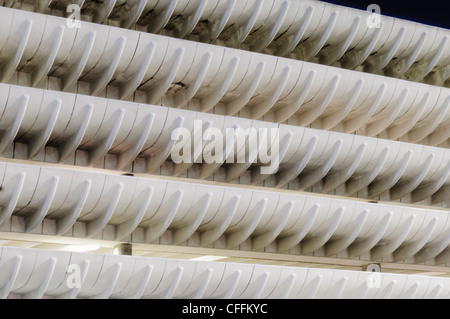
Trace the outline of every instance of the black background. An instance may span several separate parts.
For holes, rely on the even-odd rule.
[[[178,299],[172,300],[89,300],[85,299],[71,300],[26,300],[16,299],[14,300],[0,300],[0,306],[3,312],[2,318],[8,318],[14,316],[27,319],[44,317],[45,319],[62,318],[89,319],[93,318],[104,319],[151,319],[155,318],[172,319],[217,319],[221,318],[232,319],[243,319],[247,318],[258,319],[336,319],[341,317],[358,318],[391,318],[424,317],[424,318],[440,316],[445,318],[448,314],[448,301],[386,300],[182,300]],[[225,312],[217,313],[213,316],[194,314],[186,315],[182,313],[183,306],[190,304],[197,305],[211,305],[224,308],[230,303],[263,303],[267,304],[267,314],[229,314]],[[427,306],[426,302],[434,303]]]
[[[326,0],[325,2],[333,3],[363,10],[366,10],[370,4],[378,4],[381,9],[381,14],[413,21],[426,24],[450,29],[450,0],[424,0],[420,1],[392,0]]]

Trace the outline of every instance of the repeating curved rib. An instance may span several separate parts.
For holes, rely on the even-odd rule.
[[[98,294],[91,297],[93,299],[108,299],[111,295],[116,284],[117,284],[123,264],[119,262],[118,262],[116,263],[115,263],[112,270],[110,270],[111,273],[108,278],[106,286],[101,293]]]
[[[343,140],[338,140],[333,146],[328,156],[328,161],[324,165],[319,168],[309,172],[306,174],[301,176],[300,180],[299,189],[305,189],[313,185],[319,181],[328,173],[336,159],[342,147]]]
[[[312,18],[314,11],[314,6],[308,6],[308,7],[305,12],[305,14],[300,27],[295,34],[296,35],[292,35],[285,40],[281,44],[276,52],[277,55],[281,56],[285,56],[295,49],[295,47],[299,44],[302,39],[305,32]]]
[[[291,72],[291,67],[287,65],[283,70],[279,84],[276,86],[274,91],[269,93],[270,97],[271,98],[251,107],[251,117],[254,119],[258,119],[264,116],[273,106],[279,98],[282,92],[285,87]]]
[[[55,299],[75,299],[78,295],[86,280],[87,275],[91,264],[91,260],[85,260],[81,263],[80,270],[80,286],[74,285],[74,287],[70,290],[66,292],[55,295]]]
[[[8,204],[6,207],[2,207],[1,211],[0,224],[0,225],[4,223],[6,220],[10,218],[14,211],[16,207],[20,195],[22,191],[26,175],[26,173],[24,172],[20,172],[17,176],[17,182],[12,195]]]
[[[236,71],[239,65],[239,61],[240,61],[239,57],[234,57],[230,62],[227,74],[225,78],[221,84],[216,88],[212,92],[212,93],[205,97],[200,100],[201,108],[201,112],[206,112],[213,108],[222,98],[225,93],[228,89],[234,77]]]
[[[442,120],[447,112],[450,105],[450,96],[445,101],[439,112],[433,117],[435,118],[427,119],[418,124],[416,128],[409,132],[409,137],[412,142],[419,141],[423,139],[436,129],[436,128]]]
[[[88,127],[93,113],[94,106],[90,104],[85,107],[85,113],[82,121],[79,127],[77,132],[70,137],[63,143],[59,146],[59,162],[65,161],[70,155],[74,153],[81,143]]]
[[[96,34],[95,32],[89,32],[86,41],[85,47],[81,56],[78,63],[74,64],[71,69],[67,71],[65,76],[62,79],[62,91],[66,91],[75,84],[78,79],[81,75],[85,67],[94,45]]]
[[[29,99],[29,95],[22,95],[21,102],[16,114],[17,114],[13,123],[7,127],[1,137],[0,146],[0,154],[4,151],[8,145],[12,143],[17,135],[27,110]]]
[[[291,168],[281,173],[279,178],[278,181],[277,187],[281,187],[287,184],[298,176],[303,170],[306,165],[309,161],[314,151],[316,146],[319,139],[317,136],[315,136],[311,138],[311,139],[308,143],[307,147],[308,151],[302,159]]]
[[[205,231],[200,234],[200,242],[201,246],[206,246],[212,243],[218,239],[225,231],[230,224],[236,212],[241,198],[240,195],[235,195],[233,198],[233,202],[225,216],[225,218],[223,222],[215,227],[209,229]]]
[[[9,262],[12,264],[10,272],[8,278],[6,282],[0,290],[0,299],[6,299],[10,293],[12,288],[19,273],[20,267],[21,267],[22,257],[21,255],[17,255],[14,259]]]
[[[250,50],[252,51],[259,52],[269,45],[269,43],[273,40],[275,36],[278,32],[284,19],[285,19],[287,12],[290,7],[290,1],[284,1],[281,5],[280,12],[276,21],[273,26],[270,26],[267,30],[263,27],[260,31],[264,35],[256,39],[255,42],[250,45]]]
[[[356,227],[355,227],[353,231],[349,237],[334,241],[333,241],[325,246],[327,256],[337,254],[347,248],[353,243],[356,238],[360,233],[365,223],[370,212],[368,210],[364,210],[363,212],[359,214]]]
[[[309,284],[307,287],[307,293],[305,299],[314,299],[316,296],[323,279],[323,276],[321,275],[317,275]]]
[[[132,233],[138,226],[142,220],[147,210],[153,196],[154,191],[154,187],[148,187],[144,195],[144,199],[140,208],[137,214],[132,218],[128,220],[123,222],[117,226],[116,233],[116,239],[121,240]]]
[[[371,253],[371,257],[376,260],[381,258],[389,254],[390,254],[398,248],[403,242],[408,235],[417,216],[413,215],[406,220],[404,224],[400,226],[401,233],[400,234],[396,239],[389,244],[380,246],[378,246],[372,249]]]
[[[175,0],[170,2],[170,4],[161,10],[155,10],[151,13],[148,26],[147,25],[148,32],[157,33],[168,23],[177,5],[178,1],[179,0]]]
[[[193,83],[188,85],[178,92],[176,98],[175,106],[180,107],[185,105],[192,99],[199,89],[206,75],[208,69],[211,63],[213,55],[211,52],[207,52],[204,56],[201,65],[202,65]]]
[[[438,62],[442,55],[446,47],[449,37],[445,35],[442,39],[440,44],[432,58],[428,60],[421,61],[416,65],[418,66],[413,66],[407,74],[411,76],[412,80],[419,81],[423,79],[435,66]]]
[[[264,272],[264,273],[261,279],[261,283],[259,289],[255,292],[251,298],[252,299],[259,299],[263,291],[266,286],[270,276],[270,272]]]
[[[328,65],[333,64],[341,58],[348,49],[354,38],[357,30],[361,21],[360,17],[355,18],[350,30],[350,32],[347,37],[345,41],[335,47],[329,49],[328,52],[321,53],[321,63]]]
[[[318,204],[305,207],[310,207],[309,213],[305,211],[304,221],[301,223],[292,227],[298,230],[289,230],[288,234],[284,229],[279,233],[277,242],[279,251],[284,251],[296,245],[301,242],[307,251],[315,250],[324,245],[327,247],[330,237],[344,238],[338,241],[331,241],[330,249],[327,248],[327,252],[330,253],[344,249],[353,241],[357,244],[350,246],[348,251],[349,255],[357,255],[368,251],[378,243],[384,243],[383,254],[386,254],[386,249],[392,252],[403,243],[406,247],[410,247],[413,254],[429,240],[427,238],[432,238],[430,231],[430,224],[424,225],[420,227],[419,231],[425,238],[417,246],[417,240],[418,236],[414,236],[413,241],[405,241],[406,235],[410,229],[413,216],[408,218],[404,218],[404,229],[399,231],[404,234],[398,237],[392,237],[389,233],[387,238],[384,235],[392,217],[392,213],[385,214],[378,224],[373,225],[369,237],[366,237],[366,231],[362,231],[361,227],[366,227],[371,225],[365,226],[365,220],[376,212],[375,208],[378,204],[371,204],[367,203],[367,209],[361,214],[354,215],[354,221],[355,229],[349,239],[344,237],[347,234],[344,222],[341,227],[340,220],[347,219],[353,214],[351,210],[346,211],[341,208],[329,214],[327,225],[321,232],[319,236],[315,236],[309,241],[302,241],[307,233],[317,234],[317,229],[323,226],[321,221],[314,223],[317,218],[323,219],[318,212],[320,208]],[[448,238],[444,240],[441,244],[437,245],[435,241],[429,242],[427,246],[433,248],[426,250],[431,258],[438,254],[446,247]],[[255,232],[259,226],[254,227],[255,224],[259,224],[259,216],[263,210],[256,205],[254,210],[255,214],[254,218],[249,219],[245,224]],[[244,228],[238,231],[239,235],[232,243],[238,243],[249,237],[248,231]],[[298,214],[291,210],[288,204],[288,210],[282,209],[276,214],[280,214],[281,224],[288,225],[282,220],[286,218],[286,211],[291,213],[287,215]],[[280,221],[274,221],[271,226],[277,233],[280,228]],[[415,212],[421,218],[430,213],[426,211],[422,212],[416,210]],[[330,205],[319,197],[315,201],[321,201],[325,208]],[[260,206],[265,203],[265,214],[268,214],[267,207],[267,201],[260,201],[259,205]],[[166,230],[171,222],[165,221],[163,227],[158,227]],[[199,218],[193,213],[190,218],[193,221]],[[157,238],[161,233],[159,230],[157,234],[152,233],[152,237]],[[177,211],[178,204],[174,205],[170,211]],[[440,213],[444,221],[448,218],[445,214]],[[176,218],[169,215],[169,219],[173,220]],[[348,205],[344,200],[341,205]],[[245,226],[239,224],[238,229]],[[434,232],[434,227],[431,227],[431,232]],[[177,229],[183,229],[183,225],[176,227],[182,227]],[[425,256],[422,252],[419,256]],[[298,213],[303,214],[303,210]],[[126,200],[125,196],[122,200]],[[158,230],[153,227],[153,230]]]
[[[312,252],[322,246],[330,239],[334,232],[337,228],[338,227],[342,217],[342,215],[345,209],[344,207],[340,207],[336,213],[332,220],[333,220],[332,225],[331,225],[326,233],[319,236],[311,239],[304,242],[302,242],[302,253],[305,254]]]
[[[115,54],[108,68],[102,72],[101,76],[97,77],[97,79],[92,83],[91,90],[91,95],[97,96],[102,90],[106,88],[107,85],[110,81],[117,68],[123,53],[126,43],[126,38],[122,37],[119,40],[118,46],[115,50]]]
[[[294,204],[291,200],[287,206],[281,220],[280,221],[277,227],[272,230],[266,232],[262,234],[255,236],[252,240],[252,249],[257,250],[264,247],[268,245],[277,238],[285,226],[291,214],[294,207]]]
[[[396,76],[403,74],[406,70],[410,68],[411,66],[416,60],[422,49],[424,45],[427,36],[427,32],[424,31],[421,35],[418,43],[416,47],[407,58],[407,59],[401,61],[397,63],[395,63],[390,67],[388,71],[391,75]]]
[[[309,231],[313,224],[316,218],[319,211],[320,205],[316,204],[310,210],[308,219],[304,227],[303,231],[297,234],[293,234],[289,236],[282,238],[279,239],[277,243],[278,247],[278,251],[282,252],[286,251],[300,243]]]
[[[248,36],[252,29],[261,10],[263,5],[264,5],[264,1],[262,0],[256,0],[252,11],[253,13],[249,16],[247,20],[243,25],[239,26],[234,38],[230,42],[231,46],[239,46],[245,39]]]
[[[149,104],[154,104],[158,102],[167,90],[171,84],[177,73],[179,67],[180,67],[184,53],[184,48],[179,48],[175,53],[174,61],[172,62],[172,66],[166,76],[160,80],[154,85],[149,89],[148,94],[149,99],[148,100]]]
[[[332,100],[337,88],[341,78],[339,75],[336,75],[331,81],[329,86],[328,93],[324,99],[321,103],[320,106],[300,113],[299,116],[300,120],[299,124],[303,126],[305,126],[309,124],[318,118],[324,111],[330,102]]]
[[[422,249],[431,236],[435,228],[438,221],[438,218],[434,217],[429,223],[426,227],[425,234],[421,239],[413,243],[405,245],[403,245],[395,251],[393,255],[395,261],[396,260],[402,260],[409,256],[415,255],[418,251]]]
[[[346,182],[355,171],[359,165],[364,154],[367,148],[367,143],[362,143],[356,152],[356,156],[354,156],[354,160],[348,168],[342,171],[330,175],[325,179],[323,187],[323,192],[327,193]]]
[[[379,88],[376,99],[371,106],[367,111],[359,115],[344,122],[344,128],[345,126],[344,132],[349,133],[353,132],[357,130],[373,115],[380,105],[385,93],[387,88],[387,84],[383,83]]]
[[[301,94],[296,98],[294,102],[282,108],[275,111],[275,120],[278,124],[287,120],[296,113],[304,102],[311,88],[314,81],[316,75],[316,71],[314,70],[308,74],[308,76],[306,80],[306,84]]]
[[[245,93],[240,95],[233,100],[227,103],[226,107],[227,111],[226,115],[234,115],[238,113],[249,101],[257,88],[259,83],[263,76],[266,65],[266,62],[260,62],[257,68],[256,73],[253,80],[245,90]]]
[[[351,195],[357,192],[362,188],[370,184],[374,179],[383,166],[385,162],[390,151],[390,147],[385,147],[376,160],[374,160],[377,164],[372,170],[361,176],[357,179],[349,182],[347,186],[347,195]]]
[[[207,193],[207,195],[204,203],[196,219],[192,222],[184,226],[179,228],[174,232],[173,236],[174,240],[174,244],[178,244],[188,239],[196,231],[203,219],[210,205],[212,198],[212,193]]]
[[[76,221],[80,215],[81,211],[82,211],[88,197],[92,183],[92,180],[87,179],[84,183],[81,195],[77,203],[72,212],[56,220],[56,235],[60,235],[64,233],[69,230]]]
[[[186,18],[182,20],[175,32],[175,35],[180,38],[183,38],[187,36],[194,28],[198,23],[201,18],[201,16],[207,4],[208,0],[201,0],[198,6],[193,14]]]
[[[44,276],[40,285],[36,290],[32,291],[29,292],[23,295],[24,300],[25,299],[41,299],[44,295],[55,269],[57,258],[50,258],[48,262],[47,269],[45,272]]]
[[[184,269],[184,267],[180,266],[176,269],[174,277],[171,284],[169,288],[165,294],[163,298],[165,299],[169,299],[172,298],[178,286],[182,276]]]
[[[207,288],[210,282],[213,275],[213,270],[212,268],[208,268],[205,275],[205,278],[202,285],[195,295],[194,298],[195,299],[201,299],[204,295]]]
[[[119,109],[116,113],[115,120],[112,128],[108,136],[98,143],[96,147],[89,154],[89,165],[91,166],[95,165],[98,160],[102,157],[105,156],[108,151],[111,147],[119,131],[125,115],[125,111],[123,109]]]
[[[32,230],[38,226],[43,220],[45,216],[48,212],[54,198],[57,189],[58,187],[59,179],[58,175],[51,178],[51,183],[49,188],[48,193],[40,207],[37,212],[30,215],[25,218],[25,231],[28,232]]]
[[[16,69],[25,51],[28,40],[32,29],[33,21],[29,20],[24,21],[24,25],[21,37],[15,55],[10,57],[8,61],[1,67],[1,75],[0,82],[7,82],[11,77],[13,73]]]
[[[103,216],[100,216],[95,219],[91,221],[87,224],[87,238],[91,238],[97,235],[101,231],[103,230],[113,215],[116,208],[121,197],[122,192],[124,187],[122,183],[116,184],[116,189],[113,196],[111,203],[106,211]]]
[[[369,43],[365,47],[361,49],[348,52],[346,56],[344,56],[343,61],[343,66],[349,69],[354,69],[364,63],[369,56],[373,51],[373,50],[377,44],[380,37],[382,33],[382,28],[377,28],[373,35]]]
[[[367,66],[367,71],[370,72],[374,72],[384,68],[394,56],[396,53],[400,45],[403,40],[406,30],[406,28],[405,27],[401,27],[396,36],[394,43],[387,53],[375,58],[373,62]]]
[[[400,177],[405,171],[408,164],[411,159],[413,152],[409,150],[404,156],[401,161],[402,164],[398,168],[390,177],[386,177],[382,180],[372,183],[369,188],[369,196],[374,197],[384,192],[396,184]]]
[[[129,97],[138,87],[141,83],[149,67],[153,57],[155,51],[156,45],[155,43],[151,42],[146,47],[144,59],[141,63],[141,68],[140,66],[139,72],[135,73],[130,80],[120,87],[120,99],[124,99]]]
[[[134,4],[129,10],[129,16],[126,20],[122,20],[121,23],[121,27],[125,28],[129,28],[135,24],[138,19],[141,15],[148,1],[149,0],[140,0],[140,1],[136,3],[132,3]]]
[[[111,13],[117,0],[110,0],[103,2],[103,5],[94,13],[93,18],[93,22],[98,23],[103,23],[108,17]]]
[[[164,163],[176,142],[175,140],[171,139],[171,140],[168,144],[165,149],[161,151],[156,154],[152,154],[150,158],[148,160],[146,171],[150,173],[156,169]],[[182,117],[178,117],[180,118],[177,118],[174,126],[174,130],[175,130],[182,127],[184,122],[184,118]]]
[[[327,26],[323,33],[321,34],[319,38],[310,43],[304,45],[304,54],[305,60],[308,60],[316,56],[325,44],[330,36],[338,18],[339,14],[336,10],[331,15],[330,19],[327,22]]]
[[[177,191],[176,199],[175,200],[170,211],[167,215],[164,221],[160,222],[154,224],[149,226],[145,231],[145,238],[146,242],[151,242],[156,239],[160,237],[167,229],[174,218],[179,208],[184,195],[184,191],[180,190],[181,191]]]
[[[30,84],[34,87],[38,85],[45,77],[49,72],[55,60],[58,51],[61,45],[64,34],[64,29],[62,26],[58,26],[54,42],[46,61],[40,65],[39,65],[32,71],[31,78],[32,83]]]
[[[437,256],[443,251],[447,248],[450,243],[450,235],[449,235],[440,243],[428,244],[423,248],[414,256],[415,262],[419,263]]]
[[[126,150],[124,152],[120,153],[118,161],[117,169],[123,169],[133,161],[138,156],[142,149],[145,143],[148,138],[153,124],[155,120],[154,114],[148,114],[144,122],[145,124],[139,139],[137,143],[133,146],[131,146]]]
[[[230,299],[234,292],[241,278],[242,272],[241,270],[237,270],[234,274],[234,279],[232,282],[232,283],[227,291],[223,296],[222,298],[225,299]]]
[[[322,119],[322,125],[323,129],[331,129],[344,120],[344,119],[349,113],[354,106],[358,97],[361,93],[363,84],[365,83],[363,79],[357,81],[353,94],[346,105],[327,116]]]
[[[348,253],[349,257],[352,257],[360,255],[367,251],[371,250],[379,241],[384,234],[389,225],[389,223],[392,217],[392,213],[388,212],[379,223],[377,226],[378,230],[372,237],[365,240],[361,242],[352,244],[348,249]]]
[[[256,228],[262,217],[265,211],[267,204],[268,200],[269,199],[265,198],[259,203],[259,208],[253,219],[252,224],[247,227],[227,235],[227,247],[230,248],[236,247],[246,240]]]
[[[205,32],[207,33],[200,38],[204,41],[208,43],[213,41],[217,39],[217,38],[224,29],[235,7],[237,0],[228,0],[228,4],[220,19],[211,21],[212,22],[210,28]]]
[[[48,120],[47,126],[44,130],[37,134],[33,137],[29,144],[28,158],[31,159],[43,148],[48,141],[53,130],[57,122],[57,119],[61,109],[62,100],[56,100],[52,111]]]
[[[421,174],[418,175],[416,179],[409,181],[410,182],[395,187],[390,190],[390,195],[393,200],[400,198],[413,191],[420,183],[423,179],[423,178],[428,172],[435,155],[434,154],[430,154],[427,158],[426,162],[425,162],[423,167],[421,170]]]
[[[398,103],[393,112],[381,118],[375,122],[371,123],[367,128],[367,135],[370,136],[374,136],[380,133],[388,128],[392,123],[400,112],[404,105],[406,99],[409,92],[409,88],[405,88],[402,92],[402,94]]]
[[[416,202],[428,197],[432,195],[438,191],[442,186],[450,175],[450,162],[449,160],[444,168],[443,172],[439,179],[434,182],[430,183],[424,183],[426,184],[420,186],[411,193],[412,198],[412,202]]]
[[[427,92],[423,97],[420,106],[419,110],[418,110],[409,117],[405,119],[400,123],[396,125],[391,125],[388,129],[388,137],[391,139],[395,139],[400,137],[404,135],[415,126],[419,119],[422,115],[425,110],[427,104],[430,97],[430,92]]]

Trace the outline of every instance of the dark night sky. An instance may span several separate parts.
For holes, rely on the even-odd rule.
[[[450,29],[450,0],[425,0],[421,1],[393,0],[327,0],[323,1],[364,10],[371,4],[378,4],[381,8],[381,14],[400,18],[413,21],[445,28]]]

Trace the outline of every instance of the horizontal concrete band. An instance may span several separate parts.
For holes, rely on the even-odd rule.
[[[244,248],[258,251],[264,248],[273,251],[332,256],[346,258],[365,255],[365,259],[374,260],[382,258],[389,260],[415,262],[429,261],[436,264],[444,264],[450,261],[449,246],[450,217],[448,211],[425,209],[416,207],[348,200],[337,197],[314,195],[289,191],[272,191],[261,188],[228,185],[210,182],[190,182],[179,179],[165,178],[132,177],[90,170],[40,166],[0,162],[1,193],[0,231],[111,239],[145,243],[158,243],[162,237],[165,243],[209,247],[219,240],[229,248]],[[78,222],[77,229],[72,228]]]
[[[25,298],[204,298],[241,298],[245,299],[286,298],[449,298],[450,290],[450,279],[444,278],[324,269],[304,268],[181,260],[77,253],[46,250],[0,247],[0,296],[4,298],[19,296]]]
[[[90,0],[79,3],[81,19],[126,28],[135,28],[141,31],[161,34],[232,47],[332,65],[403,78],[414,81],[424,81],[432,84],[449,86],[444,82],[449,78],[450,48],[448,30],[381,15],[377,17],[372,16],[372,11],[363,11],[313,0],[289,1],[263,0],[193,0],[189,1],[167,0],[106,1],[100,3]],[[77,18],[76,9],[68,8],[69,3],[63,0],[28,3],[24,1],[5,2],[5,6],[56,15],[69,15]],[[85,26],[83,21],[79,27]],[[70,21],[74,26],[76,21]]]

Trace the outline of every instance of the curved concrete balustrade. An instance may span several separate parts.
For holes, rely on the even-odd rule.
[[[448,86],[450,55],[449,30],[425,25],[382,15],[379,29],[372,26],[371,12],[364,11],[313,0],[290,1],[262,0],[191,0],[187,1],[175,0],[140,0],[126,1],[116,0],[97,3],[97,1],[81,1],[81,18],[85,20],[148,32],[212,43],[308,61],[354,69],[438,85]],[[67,16],[71,12],[66,12],[69,2],[62,0],[30,3],[23,1],[10,1],[2,4],[16,8],[50,14]]]
[[[207,246],[217,243],[225,248],[246,247],[256,251],[266,247],[273,251],[332,256],[338,255],[347,258],[359,256],[373,260],[384,258],[419,262],[426,261],[444,264],[450,261],[448,254],[450,220],[448,211],[368,202],[285,191],[272,191],[260,188],[234,187],[216,183],[189,182],[178,179],[132,177],[93,171],[2,162],[0,166],[1,187],[0,202],[1,207],[0,230],[24,233],[36,233],[92,238],[104,238],[149,243],[163,241],[168,244],[189,244],[195,246]],[[81,222],[76,231],[72,229],[76,222]],[[10,217],[16,218],[20,221],[13,222]]]
[[[445,299],[450,297],[450,279],[415,275],[405,275],[338,270],[214,262],[123,256],[101,255],[32,249],[0,247],[0,297],[18,297],[35,299],[44,298],[90,298],[94,299],[123,298],[209,298],[253,299],[280,298],[298,299],[315,298],[346,298],[377,299],[384,298]],[[73,279],[74,268],[80,276],[79,282]]]

